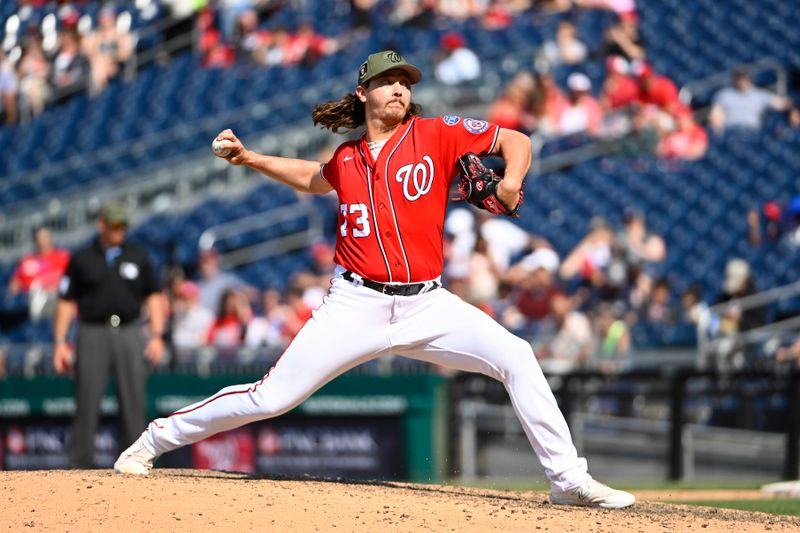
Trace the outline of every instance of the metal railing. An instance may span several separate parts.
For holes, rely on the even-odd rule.
[[[730,85],[733,69],[727,71],[716,73],[700,79],[685,84],[679,91],[679,98],[685,105],[691,105],[693,98],[698,94],[722,88]],[[767,86],[783,97],[787,94],[788,76],[784,67],[778,60],[771,58],[764,58],[751,63],[741,65],[736,68],[746,71],[752,76],[757,76],[766,72],[775,72],[776,79],[774,83]]]
[[[726,313],[733,311],[740,313],[750,310],[761,308],[780,301],[790,299],[800,294],[800,281],[704,308],[700,314],[697,328],[698,348],[697,352],[698,358],[697,363],[700,368],[710,368],[727,369],[736,364],[729,358],[734,347],[744,347],[761,343],[790,332],[800,335],[800,316],[787,318],[748,330],[740,331],[730,334],[719,334],[717,324]]]
[[[684,368],[671,371],[642,371],[618,373],[574,372],[561,378],[560,385],[552,387],[579,451],[595,453],[623,453],[630,462],[643,459],[663,465],[664,478],[675,481],[699,478],[698,471],[708,463],[717,463],[733,472],[756,468],[779,475],[784,479],[797,479],[800,470],[800,372],[796,369],[785,372],[750,371],[725,373]],[[516,450],[524,434],[502,385],[484,376],[465,376],[455,382],[451,390],[455,418],[452,429],[456,432],[460,460],[458,474],[467,479],[480,475],[481,442],[486,442],[488,434],[511,443]],[[737,411],[743,422],[752,422],[746,415],[755,408],[754,396],[782,399],[781,424],[770,431],[720,427],[705,423],[712,413],[698,414],[698,408],[703,405],[710,410],[716,404],[714,398],[736,395],[743,403]],[[592,412],[612,399],[619,413]]]
[[[250,215],[225,223],[210,227],[200,235],[198,248],[205,251],[221,244],[224,248],[225,240],[261,230],[286,222],[304,218],[308,218],[308,226],[303,229],[261,241],[255,244],[227,251],[219,255],[220,264],[227,269],[250,263],[263,258],[307,247],[323,237],[323,224],[322,217],[317,206],[310,203],[298,203]]]

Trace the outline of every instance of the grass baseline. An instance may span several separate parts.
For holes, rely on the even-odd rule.
[[[697,506],[721,508],[755,512],[760,512],[777,515],[781,515],[800,516],[800,500],[796,499],[744,499],[742,500],[681,500],[671,501],[668,503]]]

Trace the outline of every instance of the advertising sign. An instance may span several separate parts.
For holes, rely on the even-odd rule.
[[[354,479],[401,479],[406,473],[403,449],[403,436],[398,418],[364,418],[338,419],[327,420],[291,419],[263,422],[256,426],[257,451],[256,466],[259,472],[295,476],[308,475],[330,477],[342,477]]]
[[[251,473],[255,472],[255,449],[253,432],[247,427],[212,436],[192,446],[192,464],[194,468]]]
[[[2,458],[0,462],[3,469],[10,470],[60,469],[69,467],[67,448],[71,424],[67,421],[53,421],[14,423],[0,427],[0,434]],[[117,431],[113,424],[104,424],[99,427],[95,440],[95,466],[101,468],[111,468],[119,450]]]

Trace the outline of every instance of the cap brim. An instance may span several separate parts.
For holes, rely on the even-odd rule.
[[[422,78],[422,74],[420,70],[412,65],[406,65],[399,67],[407,73],[412,84],[418,83]]]
[[[418,68],[409,64],[394,66],[385,70],[378,72],[372,76],[362,81],[360,84],[363,85],[367,83],[371,80],[392,70],[401,70],[407,74],[412,85],[418,83],[422,78],[422,73]]]

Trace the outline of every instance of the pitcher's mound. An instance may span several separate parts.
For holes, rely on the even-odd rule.
[[[674,505],[643,500],[630,509],[614,511],[552,506],[543,492],[507,492],[447,486],[399,483],[316,480],[284,480],[255,475],[163,469],[146,478],[119,476],[107,471],[68,471],[0,472],[0,531],[55,531],[119,533],[131,531],[274,531],[295,533],[311,531],[448,532],[620,532],[709,531],[762,532],[768,529],[775,531],[800,531],[799,518]]]

